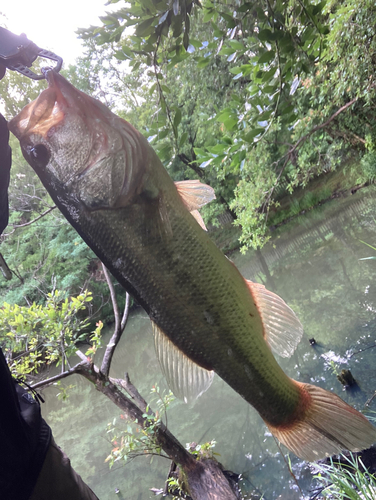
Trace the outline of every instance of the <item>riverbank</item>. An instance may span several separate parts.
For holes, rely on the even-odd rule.
[[[282,186],[279,190],[276,200],[277,204],[270,209],[267,225],[270,233],[279,227],[290,222],[294,219],[317,207],[337,198],[345,198],[368,186],[369,184],[366,179],[362,179],[362,174],[361,167],[358,160],[345,163],[342,167],[330,172],[324,173],[312,179],[306,187],[299,187],[291,194]],[[209,232],[209,236],[223,252],[227,254],[239,249],[239,238],[241,234],[241,227],[235,226],[232,222],[228,222],[217,228],[212,228]]]

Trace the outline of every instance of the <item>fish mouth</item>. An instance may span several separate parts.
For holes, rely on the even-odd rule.
[[[67,94],[68,88],[71,95],[73,88],[77,94],[77,90],[63,77],[51,67],[46,67],[41,70],[48,84],[48,89],[54,89],[58,91],[56,97],[59,102],[63,97],[65,103],[67,100]]]
[[[9,129],[20,141],[32,134],[38,135],[46,139],[53,129],[61,123],[64,119],[67,106],[67,101],[61,89],[62,77],[51,69],[47,69],[45,74],[48,84],[48,88],[42,92],[38,98],[29,104],[15,117],[9,123]]]

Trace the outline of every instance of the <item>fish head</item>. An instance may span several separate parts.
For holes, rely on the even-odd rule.
[[[32,167],[50,192],[67,191],[90,209],[113,208],[126,205],[141,188],[147,165],[148,145],[147,140],[127,122],[113,114],[105,105],[75,88],[63,76],[51,69],[46,69],[45,74],[48,86],[37,99],[29,104],[14,118],[9,123],[9,129],[19,140],[24,157]]]

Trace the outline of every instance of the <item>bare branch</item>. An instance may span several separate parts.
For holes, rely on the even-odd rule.
[[[80,369],[79,367],[83,364],[87,364],[88,362],[86,357],[85,356],[85,360],[77,364],[68,370],[65,371],[57,375],[41,381],[36,383],[31,386],[32,389],[37,389],[43,387],[44,387],[53,383],[69,376],[75,373],[78,373]]]
[[[26,227],[34,223],[49,213],[57,207],[56,204],[45,211],[33,220],[23,224],[17,225],[13,225],[14,228]]]
[[[77,350],[75,354],[79,357],[80,357],[82,361],[87,362],[88,359],[86,355],[85,357],[85,353],[84,355],[80,350]]]
[[[233,500],[237,499],[231,488],[220,467],[211,461],[200,462],[184,448],[162,421],[155,429],[155,437],[158,444],[170,459],[182,467],[187,477],[188,486],[193,500],[212,500],[215,490],[215,498]],[[146,429],[151,424],[145,416],[145,412],[123,393],[116,383],[122,382],[103,375],[97,366],[89,362],[85,356],[81,353],[85,360],[78,364],[68,371],[34,385],[32,388],[41,387],[74,373],[78,373],[93,383],[98,391],[105,395],[125,413],[126,417]],[[131,383],[128,378],[123,382],[129,392],[138,395],[136,400],[141,400],[143,408],[146,403]],[[156,417],[150,409],[149,415]]]
[[[10,280],[11,280],[12,276],[12,273],[7,264],[2,254],[0,252],[0,269],[5,279]]]
[[[53,207],[51,207],[45,211],[33,220],[23,224],[17,225],[13,225],[13,230],[9,233],[3,234],[3,237],[9,236],[15,232],[15,229],[28,226],[36,222],[49,213],[57,207],[55,204]]]
[[[102,266],[110,292],[111,299],[115,317],[115,323],[114,332],[106,348],[101,367],[101,372],[106,376],[108,376],[113,355],[116,347],[125,328],[128,319],[130,302],[130,298],[128,292],[126,295],[126,301],[123,315],[121,321],[120,318],[119,309],[116,296],[116,293],[108,271],[104,264],[102,262]]]
[[[102,268],[109,288],[115,319],[115,329],[116,331],[118,327],[120,322],[120,318],[118,304],[117,302],[115,290],[109,273],[106,267],[102,262]]]
[[[140,394],[136,388],[131,382],[128,373],[125,373],[124,378],[125,379],[118,379],[114,380],[114,382],[121,386],[135,401],[135,402],[140,409],[145,413],[147,408],[147,403],[144,399]],[[149,411],[150,413],[150,408]]]
[[[121,331],[123,332],[126,326],[128,319],[129,315],[130,303],[130,296],[127,291],[126,294],[126,299],[125,303],[124,310],[121,322]]]
[[[327,121],[323,123],[312,128],[306,135],[302,136],[288,152],[285,156],[290,155],[308,138],[314,133],[321,129],[325,128],[327,126],[340,114],[348,108],[358,100],[358,98],[354,98],[336,111]]]

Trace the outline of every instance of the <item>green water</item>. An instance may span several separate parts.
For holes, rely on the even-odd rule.
[[[360,239],[376,246],[376,189],[368,188],[349,198],[328,203],[273,232],[273,238],[260,253],[232,254],[231,258],[246,278],[262,283],[282,297],[298,313],[305,330],[304,337],[291,359],[277,358],[283,368],[291,377],[303,382],[311,382],[333,391],[360,410],[376,389],[376,373],[374,361],[376,341],[376,260],[358,260],[376,254],[372,249],[364,245]],[[264,494],[264,500],[301,498],[274,440],[255,411],[219,378],[215,377],[212,387],[191,407],[176,400],[169,412],[168,427],[182,443],[216,440],[215,451],[220,454],[218,458],[225,468],[243,474],[242,486],[245,492],[257,491]],[[127,464],[117,464],[110,470],[104,460],[112,448],[105,428],[115,417],[121,426],[120,410],[98,392],[85,379],[75,376],[64,381],[65,385],[74,384],[69,401],[62,402],[55,399],[56,387],[44,390],[47,401],[43,408],[44,416],[52,428],[57,442],[71,458],[74,467],[102,500],[144,500],[157,497],[148,488],[163,488],[169,467],[167,459],[140,457]],[[150,323],[145,313],[140,310],[132,315],[113,360],[111,376],[122,377],[126,371],[145,399],[150,400],[150,388],[155,384],[165,387],[154,352]],[[293,469],[307,498],[312,486],[310,469],[291,454]],[[335,376],[342,368],[350,368],[359,385],[359,391],[345,392]],[[313,348],[308,341],[313,337],[318,344]],[[376,397],[369,409],[376,411]]]

